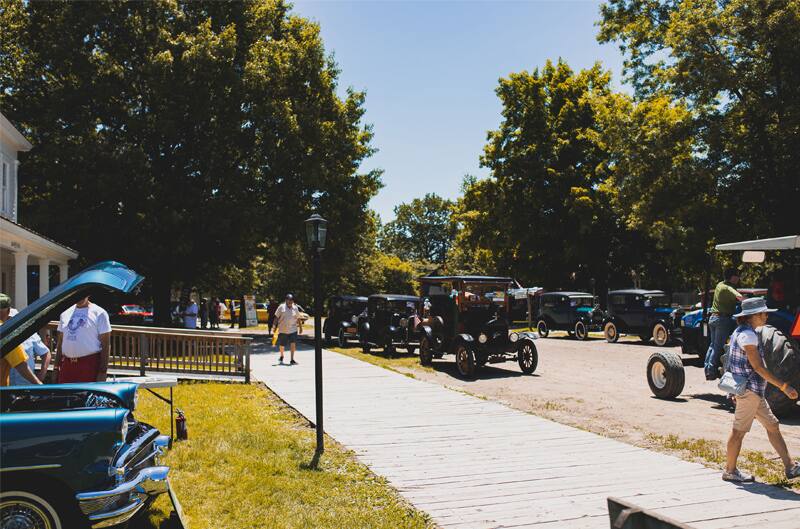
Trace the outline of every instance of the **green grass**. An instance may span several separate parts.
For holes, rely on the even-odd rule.
[[[647,440],[661,448],[682,453],[709,465],[720,468],[724,467],[726,463],[726,449],[721,442],[702,439],[682,439],[675,435],[661,436],[653,434],[647,434]],[[738,462],[738,467],[752,474],[762,482],[781,486],[785,486],[800,489],[800,483],[789,482],[785,477],[784,468],[779,459],[767,458],[763,452],[748,450],[742,450]]]
[[[175,391],[176,405],[186,412],[190,440],[176,443],[164,460],[170,468],[170,479],[192,529],[321,528],[420,528],[433,527],[427,515],[416,510],[407,503],[381,478],[356,461],[353,454],[326,437],[326,450],[315,469],[311,464],[315,447],[315,434],[310,425],[264,387],[255,385],[194,383],[179,385]],[[136,416],[168,433],[169,429],[167,406],[142,390]],[[130,529],[172,528],[172,524],[167,519],[172,505],[165,494],[155,502],[150,512]]]
[[[364,354],[360,347],[353,346],[348,348],[332,347],[328,349],[374,365],[398,372],[407,376],[413,376],[408,373],[400,370],[400,368],[421,370],[423,371],[434,372],[433,368],[429,366],[422,366],[419,361],[418,351],[412,354],[397,351],[392,359],[383,355],[382,349],[376,349],[370,354]]]

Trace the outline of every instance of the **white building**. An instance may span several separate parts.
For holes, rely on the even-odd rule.
[[[65,281],[68,274],[68,260],[77,258],[78,254],[73,250],[25,227],[20,222],[18,207],[18,179],[19,169],[18,152],[27,152],[33,147],[8,120],[4,115],[0,112],[0,291],[12,296],[13,305],[18,309],[24,308],[29,302],[29,280],[34,277],[38,277],[38,291],[39,297],[50,290],[51,267],[58,267],[58,283]]]

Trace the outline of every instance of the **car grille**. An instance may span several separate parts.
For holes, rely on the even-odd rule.
[[[87,515],[102,511],[106,511],[111,510],[119,504],[126,500],[127,494],[120,494],[114,496],[99,498],[95,500],[85,501],[79,502],[82,512]]]

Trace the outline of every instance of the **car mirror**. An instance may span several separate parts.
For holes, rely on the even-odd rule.
[[[763,263],[765,259],[765,251],[744,251],[742,257],[742,262],[747,263]]]

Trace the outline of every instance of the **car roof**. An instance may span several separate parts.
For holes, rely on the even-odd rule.
[[[584,292],[564,291],[555,291],[553,292],[546,292],[542,294],[542,296],[553,295],[559,295],[571,297],[594,297],[591,293]]]
[[[623,289],[617,290],[609,291],[609,295],[618,294],[628,294],[651,295],[665,295],[665,292],[658,290],[633,289],[632,289]]]
[[[363,296],[347,295],[335,295],[337,296],[332,296],[331,299],[338,299],[346,301],[353,301],[366,302],[368,298]]]
[[[389,301],[420,301],[420,298],[416,296],[405,295],[393,294],[374,294],[370,296],[369,295],[369,299],[385,299]]]
[[[420,281],[429,282],[436,282],[460,280],[470,282],[482,282],[491,283],[495,282],[500,283],[513,283],[514,279],[510,277],[496,276],[459,275],[461,276],[426,276],[419,278]]]

